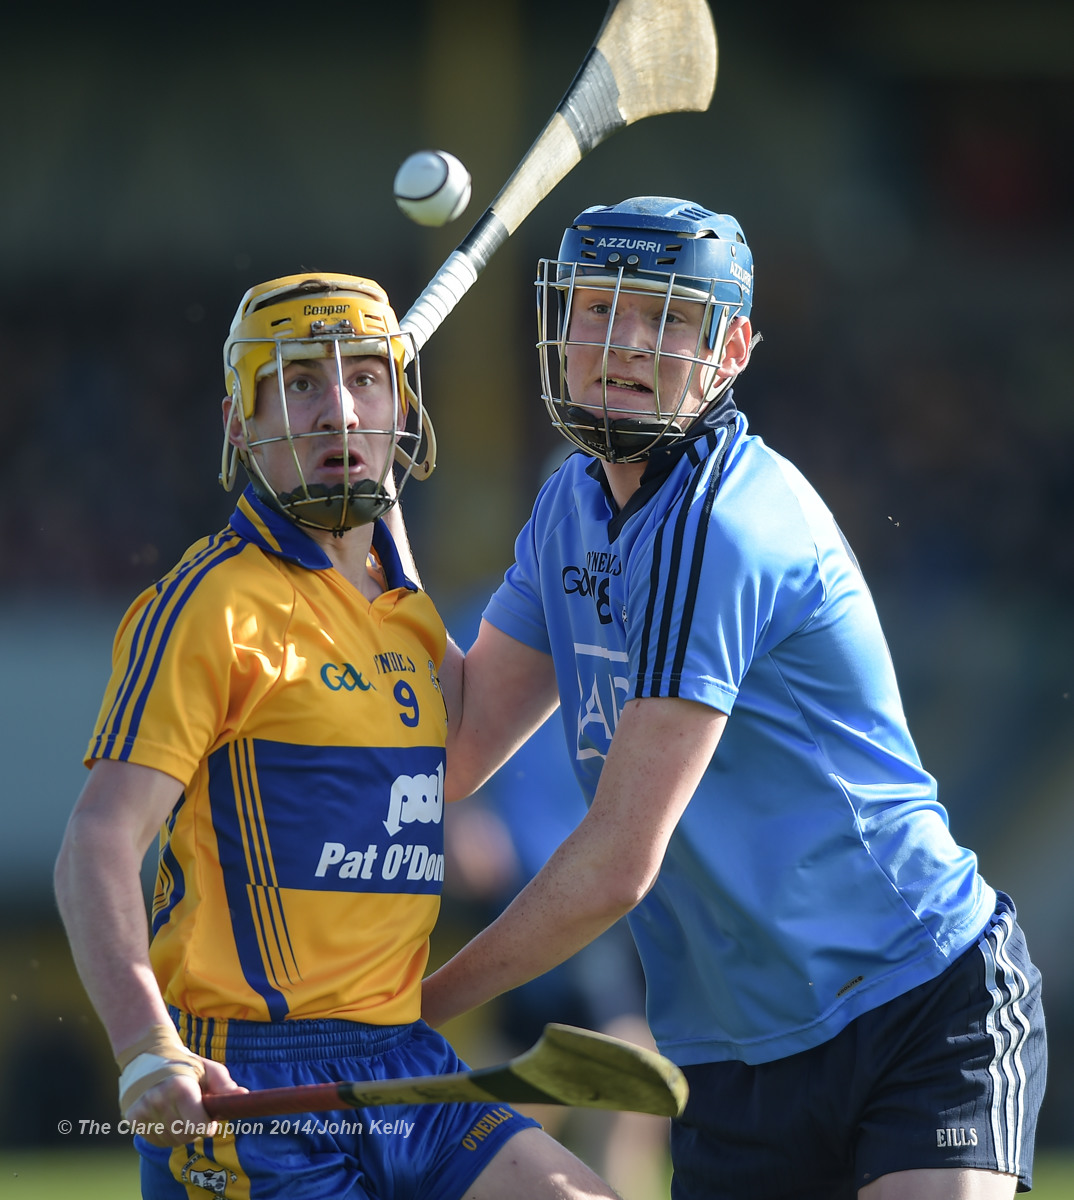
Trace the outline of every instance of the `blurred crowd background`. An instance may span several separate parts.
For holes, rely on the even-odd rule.
[[[716,98],[709,113],[656,117],[619,133],[584,160],[502,250],[422,354],[424,391],[440,437],[441,465],[429,482],[409,485],[405,507],[427,587],[461,631],[510,560],[513,538],[559,448],[539,400],[534,349],[534,267],[581,208],[646,193],[684,196],[740,218],[757,260],[755,323],[765,337],[735,394],[754,431],[798,463],[826,498],[859,556],[884,620],[920,753],[939,781],[957,838],[977,850],[988,880],[1012,894],[1045,979],[1053,1062],[1040,1142],[1074,1146],[1074,619],[1074,8],[1063,0],[924,0],[738,5],[713,2],[721,52]],[[0,480],[0,804],[0,1146],[50,1142],[70,1102],[54,1081],[75,1078],[86,1117],[111,1113],[114,1078],[58,929],[50,888],[51,864],[83,772],[80,760],[107,674],[112,631],[126,604],[200,536],[225,524],[234,501],[218,487],[222,341],[240,295],[255,282],[311,268],[370,275],[386,286],[401,315],[503,183],[561,98],[605,14],[604,0],[417,0],[405,6],[298,8],[273,1],[181,6],[59,3],[6,14],[0,206]],[[447,230],[419,229],[394,208],[391,178],[408,152],[433,145],[457,153],[474,175],[471,210]],[[488,908],[459,892],[448,897],[439,954]],[[535,791],[570,785],[530,778]]]

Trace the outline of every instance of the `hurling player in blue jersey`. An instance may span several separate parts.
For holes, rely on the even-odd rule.
[[[420,991],[443,882],[443,781],[446,710],[437,675],[447,633],[429,598],[408,578],[385,520],[407,475],[432,471],[433,450],[416,376],[407,379],[408,344],[379,284],[353,276],[304,274],[268,281],[244,295],[226,342],[223,481],[230,488],[240,460],[251,480],[225,530],[192,546],[179,565],[134,601],[116,636],[111,679],[86,757],[90,772],[70,820],[56,870],[57,897],[79,972],[117,1054],[122,1131],[138,1134],[143,1197],[164,1200],[200,1195],[307,1200],[614,1197],[613,1191],[526,1116],[495,1103],[377,1107],[272,1121],[213,1124],[201,1100],[204,1092],[455,1073],[463,1067],[448,1042],[420,1020]],[[151,928],[147,926],[139,874],[143,855],[155,839],[160,847]]]
[[[450,649],[442,673],[455,714],[448,740],[447,796],[468,794],[558,705],[588,815],[502,915],[424,984],[423,1015],[434,1025],[551,968],[627,913],[646,970],[648,1019],[659,1048],[686,1070],[691,1104],[672,1130],[675,1199],[1003,1198],[1029,1186],[1034,1134],[1046,1069],[1040,986],[1009,899],[979,876],[974,854],[958,844],[908,731],[888,649],[858,564],[825,504],[795,467],[751,432],[729,389],[752,352],[753,256],[737,221],[685,200],[647,196],[584,211],[565,233],[557,260],[542,261],[537,282],[542,390],[554,426],[579,449],[544,485],[468,654]]]

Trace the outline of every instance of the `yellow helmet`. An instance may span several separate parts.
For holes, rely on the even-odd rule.
[[[273,279],[249,289],[240,302],[223,349],[225,380],[232,415],[238,415],[244,430],[255,413],[258,381],[280,372],[290,360],[374,355],[391,361],[393,385],[398,404],[394,458],[405,470],[398,489],[411,474],[426,479],[435,467],[435,435],[421,399],[417,354],[409,335],[402,333],[385,291],[373,280],[350,275],[309,273]],[[240,458],[256,487],[300,524],[340,532],[379,517],[395,500],[381,480],[328,489],[301,481],[299,488],[286,494],[274,492],[252,456],[233,447],[226,429],[220,482],[230,491]],[[415,383],[407,376],[408,365]]]

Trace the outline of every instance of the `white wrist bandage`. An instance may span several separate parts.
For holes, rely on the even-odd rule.
[[[119,1081],[119,1103],[121,1112],[125,1115],[129,1109],[144,1093],[171,1076],[186,1075],[200,1081],[205,1073],[204,1063],[180,1043],[174,1027],[154,1026],[148,1033],[117,1056],[117,1062],[121,1070]]]

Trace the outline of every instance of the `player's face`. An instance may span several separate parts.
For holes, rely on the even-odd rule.
[[[321,483],[329,487],[363,479],[380,480],[388,469],[395,442],[393,428],[396,403],[390,362],[376,356],[342,357],[338,367],[335,358],[297,360],[284,366],[282,397],[276,373],[259,381],[254,416],[248,422],[249,452],[256,457],[266,478],[276,492],[288,492],[303,484]]]
[[[705,387],[712,379],[712,371],[691,360],[711,357],[701,333],[705,305],[701,302],[673,296],[668,304],[665,293],[620,292],[612,310],[613,290],[576,288],[572,297],[567,352],[566,374],[571,402],[600,417],[607,411],[610,420],[679,414],[688,419],[700,411]],[[660,348],[659,365],[654,353]]]

